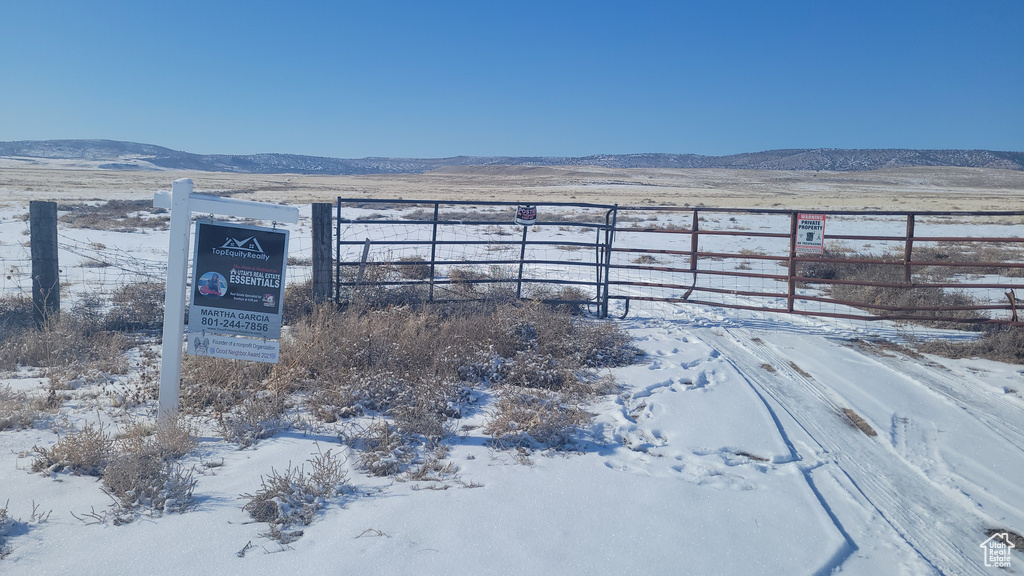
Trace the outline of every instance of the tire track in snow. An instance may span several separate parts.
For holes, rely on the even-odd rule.
[[[871,355],[872,359],[889,369],[902,375],[952,402],[1012,445],[1024,455],[1024,428],[1015,422],[1024,422],[1024,407],[1006,401],[983,389],[982,385],[971,380],[928,365],[902,359],[898,357]]]
[[[787,360],[741,331],[726,329],[721,336],[711,329],[697,333],[698,337],[717,349],[731,351],[724,355],[758,392],[771,398],[787,413],[818,446],[817,455],[799,454],[807,467],[813,468],[825,461],[833,461],[856,488],[898,534],[933,568],[943,574],[984,574],[978,553],[978,544],[986,526],[983,518],[898,459],[891,449],[850,426],[840,415],[840,405],[823,386],[793,369]],[[776,368],[776,374],[770,376],[761,366],[767,362]]]

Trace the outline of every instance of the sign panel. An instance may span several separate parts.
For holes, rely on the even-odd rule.
[[[536,222],[537,214],[536,206],[532,205],[518,205],[516,211],[515,220],[515,224],[528,226],[532,225]]]
[[[282,310],[288,238],[289,231],[197,220],[193,275],[188,325],[190,338],[205,332],[273,339],[280,339]]]
[[[188,353],[192,355],[215,357],[229,359],[278,363],[281,344],[276,340],[263,340],[206,333],[190,333],[188,341]]]
[[[824,249],[824,236],[825,214],[798,214],[797,219],[797,227],[796,250],[799,252],[814,252],[822,255]]]

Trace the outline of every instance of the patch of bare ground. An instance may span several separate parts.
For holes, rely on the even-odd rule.
[[[842,408],[841,411],[843,415],[852,426],[857,428],[867,435],[870,436],[877,436],[877,432],[861,417],[850,408]]]
[[[802,376],[806,378],[813,378],[810,374],[797,365],[796,363],[791,361],[789,364],[792,369]]]
[[[884,357],[893,357],[900,353],[917,359],[923,357],[911,349],[887,340],[877,339],[867,340],[859,338],[853,338],[845,342],[846,346],[854,348],[863,352],[873,354]]]
[[[766,462],[770,461],[766,458],[755,455],[745,451],[737,451],[733,453],[738,456],[747,458],[754,461],[761,462]]]
[[[868,340],[857,338],[853,338],[846,343],[847,346],[853,347],[863,352],[873,354],[884,357],[896,357],[900,355],[913,359],[925,365],[936,368],[945,368],[940,365],[930,360],[911,346],[879,338]],[[925,343],[920,346],[928,347]]]
[[[1003,362],[1015,364],[1024,364],[1024,329],[1018,326],[998,324],[985,325],[985,333],[978,339],[966,342],[954,342],[938,340],[923,343],[918,346],[919,351],[954,359],[978,357]]]
[[[1008,539],[1018,552],[1024,553],[1024,537],[1013,531],[1003,528],[990,528],[985,531],[986,537],[990,538],[996,535],[1006,534]]]

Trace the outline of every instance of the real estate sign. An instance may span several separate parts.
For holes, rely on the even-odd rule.
[[[205,344],[211,335],[279,340],[280,336],[288,238],[288,231],[207,221],[197,221],[188,328],[190,354],[203,355],[273,362],[277,361],[277,342],[260,344],[260,354],[246,354],[257,344],[247,338],[217,338],[218,345]],[[275,349],[270,353],[268,345]]]
[[[797,227],[796,250],[799,252],[814,252],[819,254],[823,254],[824,244],[824,238],[825,214],[801,214],[797,215]]]

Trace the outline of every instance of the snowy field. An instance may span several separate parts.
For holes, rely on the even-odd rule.
[[[119,526],[105,513],[113,504],[94,477],[31,474],[32,448],[54,444],[58,431],[96,421],[115,428],[155,413],[154,401],[127,411],[113,401],[138,375],[109,375],[80,384],[56,416],[31,428],[0,431],[0,503],[17,522],[0,565],[1,574],[262,574],[299,573],[416,574],[852,574],[990,574],[1024,572],[1024,556],[1014,551],[1009,568],[986,568],[983,546],[990,528],[1024,533],[1024,367],[987,361],[922,357],[866,343],[868,337],[900,338],[896,326],[763,314],[689,305],[634,304],[622,324],[645,354],[638,364],[607,370],[622,387],[592,404],[593,423],[578,433],[570,450],[539,450],[526,455],[493,447],[483,429],[488,406],[459,420],[462,433],[449,438],[451,474],[428,481],[373,477],[358,469],[339,438],[345,424],[296,426],[243,450],[215,435],[213,424],[205,426],[197,449],[182,461],[196,470],[196,508],[188,513],[146,517]],[[347,490],[327,503],[300,538],[285,545],[264,536],[268,528],[243,512],[241,495],[255,492],[270,471],[287,469],[328,448],[346,454]],[[166,253],[166,231],[122,232],[61,228],[63,278],[71,301],[123,281],[161,277]],[[26,290],[25,205],[0,210],[0,252],[4,268],[0,293]],[[0,386],[43,396],[49,386],[41,370],[24,368],[0,375]],[[291,256],[300,260],[311,254],[308,203],[292,233]],[[309,278],[307,267],[289,267],[293,280]],[[858,414],[864,426],[856,427],[847,414]],[[105,258],[115,266],[89,265]]]

